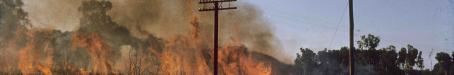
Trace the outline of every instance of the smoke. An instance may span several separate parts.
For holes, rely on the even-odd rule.
[[[245,3],[239,3],[238,5],[239,9],[235,11],[226,11],[225,14],[222,14],[220,24],[222,28],[221,29],[221,37],[222,43],[227,42],[234,40],[236,40],[240,41],[244,44],[252,51],[262,53],[273,56],[274,57],[278,59],[278,60],[288,64],[292,63],[293,59],[291,59],[284,54],[280,45],[279,46],[279,41],[276,39],[272,29],[269,24],[262,16],[262,13],[255,7],[249,4]],[[207,15],[203,18],[207,19]],[[203,20],[206,21],[212,21],[210,20]]]
[[[23,8],[27,13],[28,11],[28,19],[29,19],[32,26],[36,28],[55,29],[63,31],[72,31],[77,30],[80,21],[79,20],[81,16],[80,12],[76,9],[81,5],[81,0],[23,0],[24,4]]]
[[[212,40],[213,28],[213,12],[201,12],[195,11],[199,8],[197,2],[192,0],[168,0],[164,1],[156,0],[134,0],[130,1],[120,0],[112,0],[113,7],[109,14],[115,22],[117,22],[121,25],[125,26],[136,36],[140,37],[140,34],[150,33],[162,38],[167,38],[189,33],[192,19],[198,19],[198,24],[199,32],[202,39],[207,39],[202,42],[209,44],[213,43],[206,40]],[[246,45],[252,51],[267,54],[279,59],[281,61],[289,64],[293,61],[280,51],[280,47],[272,31],[273,31],[269,24],[263,18],[259,10],[250,4],[244,3],[236,3],[239,9],[222,11],[220,13],[220,44],[224,44],[233,41],[239,41]]]
[[[197,1],[189,0],[114,0],[110,0],[113,8],[107,14],[111,16],[113,21],[124,27],[126,27],[133,36],[142,39],[147,38],[150,33],[158,37],[163,38],[175,37],[175,36],[187,34],[190,30],[191,20],[195,18],[198,19],[200,31],[200,35],[202,39],[212,40],[213,13],[205,12],[200,13],[197,11],[198,7]],[[244,3],[236,3],[239,9],[235,10],[222,11],[220,15],[221,44],[234,40],[238,40],[244,43],[250,50],[271,55],[286,63],[292,63],[291,59],[281,52],[277,41],[272,32],[270,25],[263,18],[259,10],[250,4]],[[55,29],[63,31],[74,31],[79,29],[80,23],[80,18],[82,17],[82,13],[78,11],[78,7],[80,7],[82,1],[87,1],[85,0],[24,0],[24,10],[29,13],[29,19],[32,26],[36,28],[40,28]],[[208,41],[205,41],[208,45],[212,43]]]
[[[18,72],[17,66],[16,66],[18,62],[18,56],[19,52],[17,50],[24,45],[25,45],[24,41],[26,38],[22,37],[26,35],[24,35],[16,34],[22,32],[26,27],[24,24],[26,23],[25,16],[27,15],[20,7],[23,5],[21,1],[15,0],[0,0],[0,66],[2,66],[2,68],[0,68],[0,71],[17,72]]]
[[[113,7],[109,14],[115,22],[117,22],[122,25],[128,28],[135,36],[139,36],[145,32],[150,33],[162,38],[167,38],[172,37],[178,35],[182,35],[189,31],[188,27],[190,23],[191,16],[193,12],[188,6],[193,6],[191,5],[195,3],[189,3],[193,0],[111,0]]]
[[[20,0],[1,0],[0,5],[0,29],[1,31],[0,38],[1,55],[0,64],[6,64],[5,68],[0,68],[0,72],[20,72],[24,74],[59,74],[76,73],[80,74],[93,73],[107,74],[110,73],[133,74],[211,74],[211,62],[213,62],[212,46],[213,38],[213,14],[206,12],[201,13],[197,12],[198,4],[196,0],[96,0],[24,0],[23,7]],[[248,55],[252,52],[269,55],[283,62],[288,63],[292,61],[280,54],[279,47],[270,27],[266,21],[261,17],[261,13],[254,7],[249,4],[243,3],[236,4],[240,8],[235,10],[222,11],[220,15],[220,34],[221,46],[228,55],[220,58],[233,58],[236,52],[228,52],[231,50],[238,50],[238,53],[245,53],[239,55],[241,61],[225,63],[226,69],[231,72],[235,72],[237,67],[244,69],[244,73],[253,74],[270,74],[270,70],[266,64],[261,61],[256,61],[254,55]],[[236,43],[232,46],[244,46],[248,49],[231,47],[230,43]],[[231,66],[231,64],[243,64],[243,66]],[[7,61],[6,57],[11,57],[12,61]]]

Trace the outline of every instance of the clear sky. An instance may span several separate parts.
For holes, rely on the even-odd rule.
[[[454,0],[354,0],[355,26],[355,41],[359,38],[360,35],[365,35],[369,33],[379,36],[381,38],[381,42],[379,48],[386,47],[393,44],[399,48],[410,44],[423,51],[426,67],[432,68],[432,65],[436,63],[434,58],[436,53],[442,51],[450,53],[454,51]],[[275,34],[282,44],[284,51],[295,58],[300,47],[321,50],[324,48],[333,49],[338,49],[343,46],[348,46],[348,17],[347,0],[244,0],[240,2],[246,2],[254,5],[262,11],[264,16],[273,26]],[[433,49],[433,54],[429,59],[429,55]]]

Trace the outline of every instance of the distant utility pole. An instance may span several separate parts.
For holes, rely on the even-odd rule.
[[[211,7],[207,8],[205,8],[205,6],[202,8],[198,10],[201,11],[214,11],[214,48],[213,46],[214,50],[214,64],[213,62],[214,66],[214,75],[218,75],[218,15],[220,10],[237,9],[237,7],[230,7],[230,1],[231,2],[236,1],[238,0],[200,0],[199,4],[205,5],[210,4],[215,4]],[[222,7],[222,3],[228,3],[229,5],[228,7]]]
[[[349,75],[355,75],[354,72],[355,68],[354,70],[355,65],[354,67],[354,60],[355,62],[354,57],[355,53],[354,42],[354,22],[353,7],[353,0],[348,0],[349,4],[348,2],[349,6],[349,16],[350,26],[349,33],[350,39],[349,44],[350,42],[349,58]]]

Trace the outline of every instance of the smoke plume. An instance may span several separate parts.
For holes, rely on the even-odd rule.
[[[114,7],[109,13],[112,17],[114,21],[118,22],[119,24],[124,25],[134,34],[138,34],[149,33],[154,34],[158,37],[166,38],[170,37],[174,37],[178,35],[190,33],[190,27],[188,27],[191,23],[192,19],[196,19],[198,23],[199,32],[202,39],[212,40],[213,26],[213,12],[197,12],[198,6],[197,1],[189,0],[182,1],[180,0],[153,1],[145,0],[126,1],[122,0],[112,0]],[[238,8],[240,9],[234,10],[221,11],[220,18],[220,36],[221,44],[227,43],[233,41],[233,40],[240,41],[248,47],[252,51],[263,53],[274,56],[280,60],[287,63],[293,62],[287,57],[279,51],[280,47],[277,43],[279,43],[274,36],[271,28],[269,24],[263,18],[261,14],[257,8],[249,4],[245,3],[237,3]],[[204,41],[204,43],[210,44],[212,43],[208,41]]]
[[[82,0],[23,0],[24,5],[23,8],[27,13],[28,11],[28,19],[29,19],[32,26],[36,28],[40,28],[55,29],[65,31],[72,31],[77,30],[77,29],[79,25],[79,20],[81,16],[81,13],[77,10],[80,5]]]
[[[40,1],[31,0],[10,0],[1,0],[0,5],[0,31],[5,34],[0,34],[1,64],[5,64],[5,68],[0,68],[0,72],[5,72],[27,74],[88,74],[92,73],[99,74],[162,74],[166,75],[183,74],[212,74],[213,50],[213,14],[208,12],[198,12],[198,2],[195,0],[38,0]],[[234,10],[222,11],[220,15],[220,42],[221,46],[220,57],[221,72],[228,75],[245,74],[250,74],[255,75],[260,74],[276,74],[277,69],[272,68],[275,60],[266,60],[254,55],[261,54],[266,54],[286,63],[292,62],[281,53],[280,48],[277,44],[278,42],[274,36],[272,30],[262,17],[261,13],[252,5],[244,3],[237,3],[238,9]]]

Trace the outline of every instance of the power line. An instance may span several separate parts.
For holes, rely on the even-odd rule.
[[[337,33],[340,25],[340,23],[342,23],[345,15],[345,11],[349,4],[348,5],[348,1],[347,3],[344,9],[343,8],[344,12],[343,10],[340,18],[337,24],[336,23],[336,28],[333,36],[330,41],[330,43],[328,47],[331,47]]]

